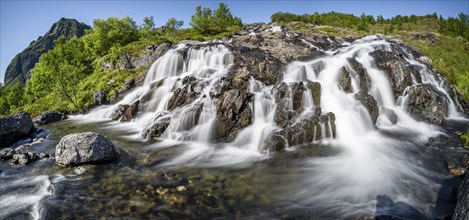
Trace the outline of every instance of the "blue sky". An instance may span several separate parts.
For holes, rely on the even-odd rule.
[[[3,82],[5,71],[8,65],[15,55],[27,47],[30,42],[47,32],[51,25],[62,17],[74,18],[89,25],[97,18],[118,17],[131,16],[139,25],[145,16],[154,16],[157,26],[163,25],[171,16],[185,21],[185,27],[189,27],[190,17],[194,12],[196,6],[200,5],[214,9],[221,1],[208,0],[204,1],[183,1],[179,0],[167,1],[69,1],[44,1],[0,0],[0,81]],[[339,1],[320,0],[304,1],[291,0],[287,1],[254,1],[237,1],[222,1],[228,4],[233,14],[242,18],[244,23],[260,22],[269,22],[271,14],[280,11],[301,14],[308,13],[333,11],[361,15],[361,13],[370,14],[375,16],[382,15],[387,18],[400,14],[405,15],[422,15],[436,12],[444,17],[450,16],[454,17],[461,12],[469,13],[469,0],[426,1],[422,0],[411,1],[399,0],[377,1],[368,0],[364,1],[357,0]]]

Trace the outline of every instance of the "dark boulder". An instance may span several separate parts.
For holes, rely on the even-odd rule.
[[[252,112],[250,106],[252,94],[237,89],[233,89],[227,91],[223,93],[217,106],[217,113],[215,123],[215,138],[219,141],[231,141],[235,138],[237,134],[241,129],[246,127],[251,124]]]
[[[353,88],[351,82],[351,77],[349,71],[344,67],[343,66],[340,70],[338,82],[342,89],[344,91],[347,93],[351,93],[353,92]]]
[[[371,86],[371,81],[369,78],[366,68],[364,68],[362,64],[358,62],[355,58],[347,58],[347,60],[349,64],[352,69],[359,77],[360,83],[359,82],[360,88],[360,89],[369,90]]]
[[[318,82],[314,82],[308,81],[306,84],[307,87],[310,91],[313,98],[314,105],[316,106],[320,106],[321,96],[321,84]]]
[[[170,124],[170,118],[160,118],[149,127],[143,130],[142,134],[143,136],[144,137],[148,139],[153,138],[160,137],[169,126]]]
[[[174,109],[191,103],[196,99],[198,98],[200,93],[196,91],[197,81],[197,79],[193,76],[188,76],[183,79],[182,80],[183,87],[177,89],[173,91],[173,94],[168,102],[168,110],[174,110]]]
[[[420,76],[418,72],[410,66],[404,58],[398,54],[394,52],[385,51],[381,50],[377,50],[370,53],[371,56],[373,57],[378,68],[384,71],[388,78],[394,93],[395,97],[402,95],[404,91],[407,87],[412,85],[412,74],[415,76]]]
[[[367,110],[370,116],[373,123],[374,124],[376,124],[376,121],[379,115],[379,108],[375,99],[364,90],[360,90],[360,92],[359,92],[354,95],[355,99],[359,100],[365,107]]]
[[[61,121],[68,118],[67,117],[65,114],[59,112],[53,111],[47,111],[42,114],[34,119],[34,123],[38,125],[45,125],[56,122]]]
[[[119,120],[126,111],[130,106],[131,105],[121,104],[117,106],[117,107],[111,115],[111,119],[114,120]]]
[[[281,135],[281,133],[275,132],[274,133],[269,135],[264,141],[263,145],[261,147],[261,152],[266,153],[270,151],[270,152],[274,152],[279,151],[283,149],[288,146],[287,140],[286,140],[284,136]]]
[[[294,111],[289,108],[289,103],[291,101],[287,98],[283,98],[277,103],[277,107],[275,111],[274,120],[278,126],[284,128],[293,123],[294,119],[298,114],[298,112]]]
[[[465,220],[469,219],[469,175],[467,174],[466,174],[464,179],[459,188],[457,198],[457,203],[452,219],[455,220]]]
[[[16,114],[0,118],[0,148],[8,147],[13,144],[13,143],[26,137],[35,130],[33,122],[27,112],[21,112]]]
[[[17,153],[14,151],[16,150],[14,150],[10,148],[5,148],[0,151],[0,160],[8,160],[14,157],[12,156]]]
[[[445,117],[448,111],[448,103],[445,95],[436,89],[432,86],[428,84],[423,84],[419,85],[410,87],[407,91],[407,97],[405,105],[409,113],[417,120],[425,121],[441,125],[445,124]]]
[[[129,106],[125,111],[120,120],[123,122],[127,122],[132,120],[133,117],[137,114],[140,101],[141,100],[137,100]]]
[[[74,166],[83,164],[94,163],[99,163],[112,161],[118,158],[119,152],[110,139],[100,134],[92,132],[81,133],[71,134],[64,136],[60,141],[55,150],[56,164],[63,166]]]
[[[106,91],[95,91],[93,94],[93,98],[95,106],[96,105],[102,105],[107,103],[106,97],[107,93]]]

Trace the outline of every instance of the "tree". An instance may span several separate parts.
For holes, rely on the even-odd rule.
[[[164,27],[165,27],[165,31],[169,33],[172,33],[173,35],[174,36],[176,32],[179,28],[183,26],[183,20],[178,20],[174,18],[170,18],[167,22]]]
[[[141,25],[141,26],[139,30],[142,37],[143,38],[149,38],[155,30],[155,22],[153,16],[149,16],[151,17],[144,17],[143,21],[145,22]]]
[[[58,102],[67,102],[73,105],[77,109],[83,108],[78,97],[77,85],[88,75],[93,71],[92,62],[94,59],[85,48],[85,44],[81,38],[73,38],[67,42],[65,42],[65,38],[61,37],[56,40],[54,49],[41,56],[39,61],[33,70],[33,73],[31,78],[26,85],[26,94],[30,103],[34,102],[38,99],[52,93],[56,94]]]
[[[95,52],[99,57],[108,53],[110,48],[114,46],[124,46],[139,39],[138,34],[138,29],[135,21],[131,18],[127,16],[122,19],[111,17],[105,20],[99,19],[94,20],[94,28],[85,39],[87,39],[85,42],[89,47],[94,49]],[[150,28],[152,21],[149,17],[147,21]]]
[[[210,8],[202,8],[200,5],[196,7],[196,11],[191,20],[190,25],[200,33],[205,35],[216,34],[223,32],[233,31],[241,27],[242,23],[241,19],[237,17],[233,17],[227,5],[221,2],[218,9],[213,12]]]

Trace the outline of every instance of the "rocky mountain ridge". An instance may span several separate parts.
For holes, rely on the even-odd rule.
[[[91,29],[91,27],[74,19],[62,18],[54,24],[43,36],[39,36],[37,40],[31,42],[26,49],[16,55],[7,67],[5,74],[5,86],[10,86],[19,83],[23,87],[28,79],[31,77],[31,71],[39,60],[39,57],[54,47],[54,41],[62,36],[68,40],[74,37],[79,37],[83,36],[86,30]]]

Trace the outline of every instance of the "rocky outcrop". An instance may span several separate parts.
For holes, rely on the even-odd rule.
[[[56,147],[55,154],[56,160],[56,164],[62,166],[74,166],[82,164],[95,163],[100,163],[112,161],[118,158],[119,152],[110,139],[100,134],[95,133],[91,132],[81,133],[71,134],[64,136]]]
[[[157,121],[152,124],[149,128],[144,129],[142,133],[144,138],[148,139],[160,137],[170,125],[170,118],[160,118],[162,119],[157,119]]]
[[[93,94],[93,98],[95,106],[96,105],[100,105],[107,104],[106,95],[107,95],[107,91],[95,91]]]
[[[381,50],[377,50],[370,53],[371,56],[373,57],[378,68],[384,71],[388,78],[396,98],[401,95],[402,95],[406,88],[412,85],[412,76],[416,77],[420,77],[420,74],[410,65],[406,62],[404,58],[397,53],[393,52],[385,51]]]
[[[187,76],[189,77],[185,77],[182,81],[183,87],[179,88],[173,91],[173,94],[168,102],[168,110],[173,110],[178,107],[192,103],[199,95],[200,93],[196,91],[196,87],[197,81],[195,77],[193,76]]]
[[[26,137],[34,131],[34,125],[32,120],[27,112],[21,112],[16,114],[5,117],[0,118],[0,148],[7,147],[11,145],[15,142],[20,140]]]
[[[122,104],[118,105],[117,107],[111,115],[111,119],[114,120],[119,120],[124,114],[127,110],[128,108],[129,110],[130,105]]]
[[[132,120],[132,118],[136,115],[138,111],[138,107],[140,103],[140,100],[136,100],[126,109],[122,116],[120,120],[123,122],[127,122]]]
[[[261,146],[260,152],[274,151],[278,151],[284,149],[285,147],[310,143],[316,140],[324,139],[329,138],[333,138],[336,136],[335,132],[335,115],[332,113],[328,113],[320,116],[316,115],[311,115],[307,117],[302,118],[291,126],[289,125],[284,128],[280,129],[269,134],[266,138]]]
[[[465,220],[469,219],[469,175],[467,174],[466,174],[464,179],[459,188],[457,196],[457,203],[452,219],[455,220]]]
[[[233,140],[241,129],[246,127],[251,124],[252,112],[250,106],[252,94],[238,90],[239,89],[233,89],[228,91],[224,92],[217,106],[217,111],[215,123],[215,138],[219,141],[224,142]]]
[[[360,85],[360,89],[363,89],[367,91],[370,89],[371,85],[371,81],[369,78],[367,71],[363,66],[362,64],[358,62],[355,58],[351,57],[349,58],[347,58],[348,63],[353,71],[358,75],[358,78],[360,82],[359,85]]]
[[[347,93],[351,93],[353,92],[352,81],[349,71],[344,67],[343,66],[340,70],[338,82],[342,89],[344,91]]]
[[[361,91],[357,93],[354,95],[355,99],[359,100],[365,107],[367,110],[370,116],[373,123],[374,124],[376,124],[376,121],[379,115],[379,108],[375,99],[370,95],[365,91],[367,90],[361,90]]]
[[[59,112],[53,111],[46,111],[39,116],[34,119],[34,123],[37,125],[45,125],[56,122],[61,121],[68,118],[67,117],[65,114]]]
[[[405,104],[407,110],[415,119],[441,125],[445,124],[445,118],[448,112],[448,103],[445,95],[438,91],[430,85],[426,84],[420,84],[422,85],[411,86],[407,91],[407,101]]]
[[[84,35],[85,30],[91,29],[91,27],[74,19],[61,18],[59,21],[53,24],[49,31],[35,41],[31,42],[27,48],[20,53],[16,55],[8,66],[5,73],[5,85],[10,86],[18,83],[22,86],[24,86],[26,82],[31,76],[31,71],[38,61],[40,56],[50,50],[54,47],[54,41],[60,37],[65,37],[66,41],[74,37],[80,37]]]

